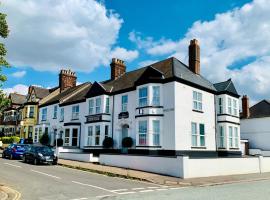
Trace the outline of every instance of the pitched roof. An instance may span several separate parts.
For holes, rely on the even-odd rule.
[[[24,103],[25,103],[26,100],[26,96],[24,95],[19,94],[15,93],[10,93],[9,97],[11,101],[11,104],[22,105]]]
[[[173,57],[170,58],[166,59],[159,62],[153,63],[154,64],[132,71],[128,72],[124,74],[116,80],[108,80],[100,83],[106,90],[107,92],[116,93],[133,88],[135,88],[138,84],[138,79],[141,84],[141,78],[147,71],[151,69],[156,71],[156,77],[150,77],[152,81],[156,78],[156,81],[164,82],[174,79],[172,78],[177,78],[181,82],[188,83],[193,85],[207,90],[213,92],[217,91],[211,82],[210,82],[202,76],[194,73],[190,70],[188,66],[181,62],[177,59]],[[149,78],[149,73],[145,78]],[[92,96],[89,92],[87,96]]]
[[[39,99],[41,99],[45,97],[50,94],[50,90],[48,89],[35,86],[32,86],[34,91],[35,91],[36,97]]]
[[[238,97],[240,96],[237,91],[231,79],[228,79],[227,81],[214,84],[214,86],[219,94],[223,94],[225,93],[233,95]]]
[[[69,95],[73,94],[75,92],[83,87],[87,84],[89,84],[88,82],[86,83],[84,83],[77,86],[73,87],[67,89],[55,96],[51,98],[47,101],[46,101],[41,104],[40,103],[40,107],[44,107],[45,106],[54,104],[59,103],[61,103],[62,100],[69,97]]]
[[[256,104],[251,107],[250,108],[250,114],[249,119],[251,118],[255,118],[270,117],[270,101],[268,100],[264,100],[260,101],[260,102]]]

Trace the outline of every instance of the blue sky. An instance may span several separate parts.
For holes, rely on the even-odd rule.
[[[238,79],[239,73],[243,73],[244,78],[249,65],[255,63],[257,67],[262,62],[269,62],[265,52],[257,53],[253,52],[238,54],[230,43],[244,37],[245,33],[237,38],[233,34],[240,31],[231,27],[246,26],[242,19],[249,12],[254,15],[249,16],[254,18],[260,4],[266,4],[264,0],[228,0],[191,0],[187,1],[181,0],[104,0],[94,4],[90,5],[98,17],[93,21],[83,16],[70,15],[78,27],[96,31],[96,41],[92,41],[90,32],[85,38],[72,35],[63,35],[72,39],[73,43],[69,44],[64,39],[62,47],[59,39],[55,43],[49,33],[40,36],[48,39],[29,38],[20,36],[17,32],[24,32],[23,26],[19,26],[23,21],[18,20],[24,13],[19,11],[19,0],[11,0],[10,3],[3,4],[3,12],[7,12],[12,34],[7,42],[11,64],[16,64],[12,68],[3,70],[8,76],[8,81],[4,84],[4,88],[11,88],[19,84],[26,85],[40,85],[44,87],[52,87],[58,85],[58,70],[63,66],[69,66],[77,72],[79,82],[104,80],[109,78],[110,73],[109,62],[110,56],[115,55],[127,60],[126,64],[128,71],[141,67],[146,64],[172,56],[186,62],[186,57],[189,39],[194,36],[202,41],[201,48],[203,52],[202,73],[211,81],[222,81],[232,77],[239,86],[241,92],[248,92],[254,99],[263,98],[267,91],[263,88],[261,92],[255,91],[251,88],[244,88],[244,84]],[[34,32],[38,29],[48,30],[44,27],[39,27],[42,22],[48,20],[41,17],[33,11],[32,15],[23,16],[24,22],[29,22],[29,26]],[[94,47],[88,54],[84,54],[85,50],[80,48],[73,49],[74,57],[71,51],[58,55],[59,51],[65,51],[69,46],[80,43],[84,39],[88,40],[89,48]],[[90,1],[82,0],[82,5],[66,5],[72,12],[84,13],[79,10],[88,5]],[[221,66],[219,75],[213,69],[213,62]],[[212,56],[214,52],[222,58],[224,64],[215,61],[219,58]],[[258,78],[253,78],[264,84],[267,77]],[[54,5],[42,1],[41,5],[49,7]],[[249,2],[252,9],[246,8],[242,8]],[[106,15],[102,16],[102,9],[106,10]],[[81,30],[77,29],[73,32],[81,34]],[[60,23],[66,23],[62,19],[58,19]],[[100,58],[104,52],[106,59]],[[235,40],[228,40],[232,35]],[[31,41],[25,44],[22,40]],[[33,22],[40,18],[41,22]],[[238,20],[236,26],[232,23]],[[219,43],[214,47],[212,43]],[[222,49],[218,45],[224,44]],[[96,50],[100,54],[94,55]],[[100,51],[104,46],[105,51]],[[56,29],[52,29],[54,35]],[[58,51],[54,54],[54,48]],[[223,15],[218,18],[217,14]],[[59,59],[63,55],[63,60]],[[37,31],[36,35],[41,33]],[[216,49],[214,51],[208,49]]]

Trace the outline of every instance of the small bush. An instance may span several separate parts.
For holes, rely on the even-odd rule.
[[[49,145],[49,139],[50,141],[48,133],[44,133],[40,138],[40,140],[39,140],[42,145]]]
[[[18,143],[20,141],[20,137],[14,136],[11,137],[13,141],[13,143]]]
[[[133,146],[133,139],[130,137],[126,137],[124,138],[123,138],[122,142],[122,146],[126,148],[129,148]]]
[[[58,138],[57,141],[57,146],[59,147],[63,146],[63,139],[62,138]],[[56,146],[56,139],[54,142],[54,146]]]
[[[114,143],[113,139],[110,137],[106,137],[103,141],[103,147],[106,148],[112,148]]]
[[[9,137],[2,137],[2,140],[3,144],[9,144],[13,143],[13,138]]]

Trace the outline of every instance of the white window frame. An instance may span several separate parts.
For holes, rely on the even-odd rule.
[[[138,93],[139,97],[138,96],[139,103],[139,107],[143,107],[148,105],[148,95],[149,91],[148,93],[148,87],[146,86],[147,87],[143,87],[139,88],[139,95]],[[141,91],[144,91],[142,90],[146,90],[146,96],[141,96]]]
[[[233,135],[233,126],[229,126],[228,129],[229,133],[228,131],[229,144],[229,148],[234,148]]]
[[[54,106],[53,119],[57,119],[57,115],[58,107],[57,105]]]
[[[109,125],[105,125],[104,132],[104,136],[105,138],[109,137]],[[106,127],[107,127],[107,128],[106,129]]]
[[[100,145],[100,141],[101,127],[100,125],[96,125],[95,128],[95,139],[94,143],[95,141],[95,146],[99,146]],[[100,131],[97,131],[98,130]]]
[[[152,140],[153,146],[160,146],[160,120],[152,120],[152,125],[153,131]]]
[[[191,146],[194,147],[206,147],[206,141],[205,124],[203,123],[191,122]],[[202,134],[201,130],[201,126],[205,127],[203,128],[204,132]],[[193,143],[194,140],[197,143]],[[195,127],[194,131],[193,133],[193,129]],[[195,139],[195,140],[192,139],[196,138]]]
[[[93,126],[88,126],[87,133],[87,144],[85,145],[90,146],[94,145],[93,144],[93,138],[94,134],[93,136],[94,130]]]
[[[152,105],[155,106],[160,106],[160,86],[153,86],[152,89]]]
[[[234,116],[238,116],[238,114],[237,109],[238,111],[237,100],[235,99],[233,99],[233,114]]]
[[[93,115],[94,113],[94,99],[90,99],[88,102],[89,108],[89,115]]]
[[[238,127],[234,127],[234,148],[239,148],[239,131]]]
[[[35,108],[34,106],[30,106],[29,109],[29,118],[34,118]],[[31,115],[32,112],[32,117]],[[31,110],[32,110],[32,111],[31,112]]]
[[[123,112],[127,112],[128,100],[128,95],[122,95],[121,100],[121,111]],[[126,101],[124,101],[125,99],[126,97]]]
[[[96,105],[95,106],[95,110],[96,114],[102,113],[101,112],[101,98],[99,97],[100,98],[96,98],[95,101]]]
[[[46,121],[47,119],[47,108],[43,108],[42,111],[42,118],[41,116],[42,121]]]
[[[218,112],[219,114],[223,114],[224,112],[224,107],[223,109],[224,101],[222,97],[219,97],[218,100]]]
[[[105,104],[106,102],[105,109],[105,113],[110,113],[110,98],[108,97],[106,97],[106,101]]]
[[[232,115],[232,100],[229,96],[228,99],[228,114]]]
[[[60,110],[60,121],[64,121],[64,109],[63,106]]]
[[[226,142],[225,137],[225,127],[223,126],[219,126],[219,148],[225,148],[226,147],[225,140]]]
[[[138,123],[138,131],[139,135],[138,144],[140,146],[146,146],[147,144],[147,136],[148,124],[147,120],[140,120]],[[146,127],[144,127],[142,129],[142,125]],[[143,143],[140,141],[144,141]]]
[[[202,93],[197,91],[193,91],[193,110],[200,111],[204,110],[203,109],[203,105],[202,101],[203,97],[202,98]]]
[[[72,107],[72,120],[78,120],[79,118],[80,106],[79,105],[75,105],[73,106]]]

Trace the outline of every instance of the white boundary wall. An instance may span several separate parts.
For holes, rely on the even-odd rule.
[[[98,162],[98,158],[93,156],[93,154],[77,153],[61,152],[59,154],[59,158],[61,159],[72,160],[86,162]]]
[[[270,172],[270,157],[263,157],[233,158],[201,158],[191,159],[188,157],[184,157],[180,156],[176,157],[140,156],[126,155],[117,155],[101,154],[99,160],[100,164],[101,164],[126,168],[133,169],[161,174],[166,175],[184,178],[192,178],[201,177],[218,176],[244,174],[257,173]]]

